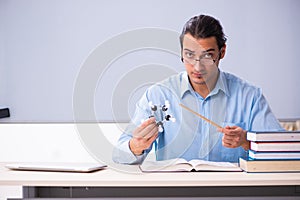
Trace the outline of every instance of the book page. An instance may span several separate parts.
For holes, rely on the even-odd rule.
[[[237,163],[223,162],[217,162],[201,160],[195,160],[197,159],[189,161],[189,163],[191,163],[194,169],[197,171],[201,170],[202,171],[242,171],[239,167]]]
[[[179,158],[175,159],[159,161],[145,161],[141,166],[140,164],[140,169],[145,172],[174,171],[191,171],[194,169],[197,171],[242,171],[238,166],[238,164],[227,162],[216,162],[200,160],[192,160],[188,162],[185,159]]]
[[[191,171],[193,168],[193,166],[184,159],[180,158],[176,158],[178,159],[174,159],[159,161],[144,161],[140,167],[141,170],[146,172],[147,171],[154,171],[152,172],[159,171]]]

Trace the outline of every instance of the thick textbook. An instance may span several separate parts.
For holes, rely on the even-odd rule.
[[[200,160],[196,160],[186,161],[187,160],[181,158],[177,158],[177,159],[166,160],[162,161],[147,161],[143,162],[140,166],[141,171],[144,172],[181,172],[202,171],[221,171],[219,172],[226,171],[242,171],[239,167],[237,163],[223,162],[216,162]]]
[[[280,152],[282,151],[276,152],[277,151],[271,152],[261,152],[249,150],[248,153],[249,160],[250,159],[255,159],[259,160],[264,159],[298,159],[300,160],[300,152]]]
[[[292,151],[300,151],[300,142],[250,142],[250,149],[256,151]]]
[[[239,165],[242,170],[246,172],[300,172],[300,160],[252,160],[241,158],[239,160]]]
[[[271,141],[269,142],[276,141],[300,141],[300,131],[277,131],[279,132],[273,131],[262,131],[258,132],[247,132],[247,140],[252,141]]]

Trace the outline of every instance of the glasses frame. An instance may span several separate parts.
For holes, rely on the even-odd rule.
[[[187,63],[185,64],[191,64],[189,65],[195,66],[197,63],[198,61],[200,65],[201,63],[201,61],[206,54],[204,54],[198,57],[200,58],[197,59],[190,59],[196,61],[195,64],[190,63],[189,61],[182,56],[181,59],[181,60],[184,64],[186,60]],[[217,60],[221,60],[219,59],[221,56],[221,52],[223,48],[223,46],[219,51],[218,56],[214,59],[210,59],[214,62],[212,64],[216,63]]]

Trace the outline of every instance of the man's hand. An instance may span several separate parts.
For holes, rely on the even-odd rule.
[[[158,127],[157,125],[154,117],[151,117],[142,123],[138,128],[134,130],[133,134],[133,138],[129,141],[129,146],[134,155],[141,155],[145,149],[148,149],[158,136]]]
[[[230,148],[235,148],[241,146],[246,150],[250,149],[249,148],[249,141],[246,140],[246,134],[247,132],[241,128],[237,126],[227,126],[223,128],[218,128],[218,131],[223,133],[224,134],[222,140],[223,147],[224,146]]]

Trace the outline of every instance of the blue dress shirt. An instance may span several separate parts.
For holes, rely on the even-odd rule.
[[[135,113],[131,123],[119,139],[118,144],[113,153],[113,161],[120,163],[133,164],[142,162],[150,151],[155,148],[156,160],[163,160],[177,158],[183,158],[187,160],[196,159],[200,159],[212,161],[238,162],[239,157],[246,157],[246,152],[242,147],[234,148],[227,148],[222,145],[222,137],[223,133],[217,132],[215,127],[188,111],[178,105],[181,103],[223,127],[227,125],[231,126],[236,125],[247,131],[283,130],[270,108],[265,98],[262,93],[262,90],[231,74],[220,71],[219,77],[215,87],[206,98],[201,97],[198,93],[195,92],[189,82],[188,76],[186,72],[182,72],[148,88],[142,97],[137,103]],[[142,155],[136,156],[130,151],[129,144],[134,129],[141,124],[141,119],[147,119],[152,113],[149,104],[150,100],[154,105],[164,105],[167,99],[170,103],[170,107],[166,112],[176,118],[176,122],[172,122],[168,121],[164,123],[164,129],[150,148],[144,151]],[[155,115],[157,121],[163,120],[164,114],[159,108]]]

